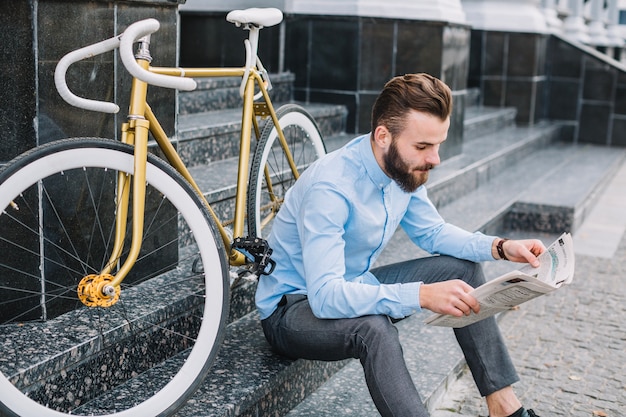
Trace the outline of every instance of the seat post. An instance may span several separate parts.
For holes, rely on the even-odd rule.
[[[251,51],[250,56],[246,58],[251,60],[250,62],[246,62],[247,67],[250,68],[256,64],[256,59],[258,52],[258,47],[259,35],[261,27],[251,24],[247,24],[245,29],[249,30],[249,35],[248,39],[251,47]]]

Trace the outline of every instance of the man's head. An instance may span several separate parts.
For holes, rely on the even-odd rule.
[[[441,81],[427,74],[409,74],[396,77],[387,83],[375,103],[372,112],[372,143],[375,156],[381,167],[389,177],[393,179],[405,192],[412,192],[427,181],[429,170],[440,163],[438,153],[440,144],[446,139],[449,126],[452,107],[452,98],[450,89]]]

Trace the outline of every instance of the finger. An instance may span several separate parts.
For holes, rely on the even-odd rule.
[[[471,310],[467,303],[463,299],[463,294],[459,294],[451,299],[450,306],[454,312],[453,315],[456,316],[468,315]]]
[[[546,251],[546,248],[541,241],[536,241],[532,248],[531,247],[531,252],[536,256],[538,256],[542,254],[542,253]]]
[[[460,308],[456,305],[454,303],[450,304],[449,308],[442,309],[442,313],[445,314],[451,315],[456,317],[460,317],[464,315],[464,313],[461,308]]]
[[[473,311],[474,313],[478,314],[480,310],[480,304],[476,298],[466,293],[462,300],[463,302],[468,308],[466,315],[470,315],[468,314]]]
[[[534,267],[539,267],[539,262],[536,256],[531,250],[533,248],[527,248],[522,242],[518,242],[521,243],[513,248],[517,250],[517,257],[519,258],[515,260],[521,262],[522,260],[527,262]],[[512,258],[515,259],[515,257]]]
[[[459,316],[463,315],[467,316],[470,314],[471,310],[467,304],[465,304],[462,300],[458,300],[456,304],[455,303],[455,308],[460,312]]]

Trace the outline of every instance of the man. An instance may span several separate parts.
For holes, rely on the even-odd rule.
[[[269,240],[276,266],[272,274],[260,278],[256,300],[266,338],[276,351],[288,357],[321,360],[338,360],[353,357],[361,360],[371,397],[382,416],[429,416],[407,370],[397,332],[390,318],[400,319],[423,309],[458,316],[479,311],[479,304],[468,292],[485,281],[479,261],[506,259],[538,265],[537,256],[546,249],[539,240],[507,240],[465,231],[444,221],[428,198],[424,185],[431,169],[440,163],[438,152],[447,135],[452,104],[451,92],[443,82],[426,74],[412,74],[394,78],[386,84],[372,108],[372,133],[355,139],[339,150],[329,154],[308,168],[290,191],[275,221]],[[533,410],[525,410],[511,388],[518,378],[495,321],[491,318],[454,331],[480,392],[485,397],[491,417],[535,417]],[[414,243],[436,256],[370,269],[399,224]]]

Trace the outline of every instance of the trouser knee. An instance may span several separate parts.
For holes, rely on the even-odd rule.
[[[481,264],[476,262],[465,260],[453,258],[457,271],[458,277],[467,283],[474,288],[476,288],[486,282],[482,266]]]
[[[355,358],[364,359],[368,353],[376,352],[376,354],[391,354],[396,351],[401,352],[401,348],[397,329],[388,317],[383,315],[373,315],[360,318],[361,322],[355,330]]]

